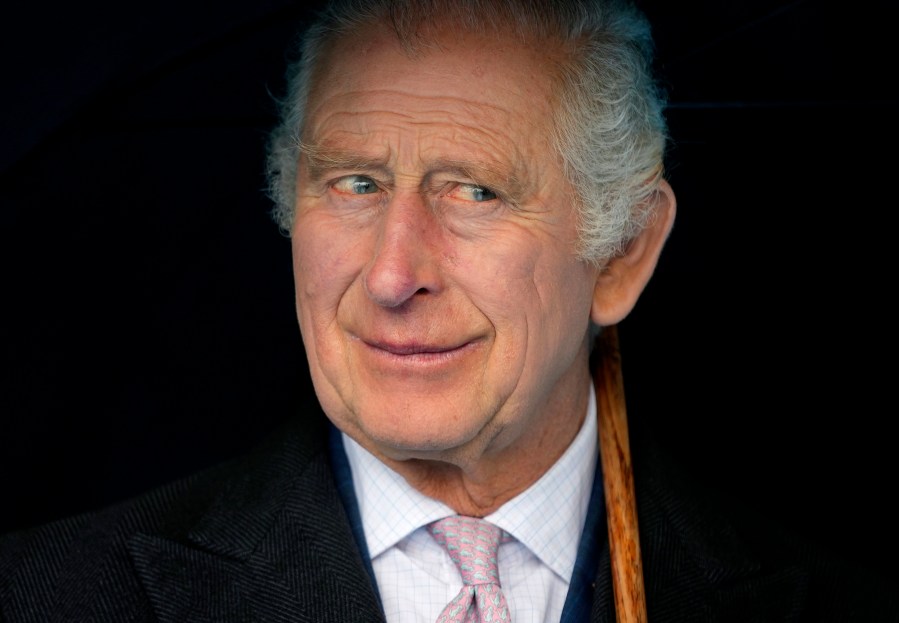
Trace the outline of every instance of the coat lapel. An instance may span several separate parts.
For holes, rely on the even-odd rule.
[[[327,456],[324,426],[312,431],[289,430],[260,451],[221,476],[222,487],[204,514],[184,527],[135,536],[129,544],[133,563],[159,621],[223,622],[253,621],[288,622],[380,622],[384,620],[371,579],[367,574],[337,492]],[[640,444],[634,467],[648,612],[650,620],[679,621],[795,620],[805,599],[808,583],[804,570],[756,556],[756,549],[767,550],[764,543],[747,543],[730,521],[706,504],[704,495],[696,495],[664,457]],[[590,620],[594,623],[615,623],[608,541],[605,521],[598,522],[600,547]]]
[[[181,536],[140,534],[130,541],[130,554],[157,617],[164,623],[177,621],[206,622],[268,621],[317,622],[384,621],[377,598],[355,544],[328,465],[323,428],[313,432],[289,430],[276,438],[221,480],[227,483],[204,515]]]

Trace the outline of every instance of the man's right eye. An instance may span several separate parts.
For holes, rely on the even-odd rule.
[[[340,192],[350,194],[369,194],[377,192],[378,188],[374,181],[368,177],[357,175],[351,175],[338,179],[334,185],[335,189]]]

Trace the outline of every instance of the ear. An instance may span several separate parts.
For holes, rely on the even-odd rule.
[[[618,323],[630,313],[655,270],[662,249],[673,226],[676,210],[676,202],[673,190],[664,178],[660,183],[657,191],[648,201],[652,202],[651,210],[653,214],[646,228],[630,242],[624,254],[614,258],[597,274],[591,310],[591,320],[598,325],[606,326]]]

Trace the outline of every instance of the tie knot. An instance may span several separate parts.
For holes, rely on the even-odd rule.
[[[447,552],[458,568],[465,585],[490,584],[499,584],[496,558],[498,547],[504,532],[497,526],[482,519],[460,515],[445,518],[428,525],[427,529],[432,536]]]

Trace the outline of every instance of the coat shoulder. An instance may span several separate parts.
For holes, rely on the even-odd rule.
[[[320,430],[310,430],[309,436],[300,432],[293,422],[276,431],[249,453],[96,511],[76,515],[0,536],[0,622],[35,621],[133,621],[156,620],[136,574],[129,548],[133,541],[148,535],[175,543],[186,543],[191,532],[209,516],[220,512],[239,496],[251,508],[262,497],[270,497],[273,487],[286,487],[283,481],[273,480],[273,475],[300,472],[323,448]]]

